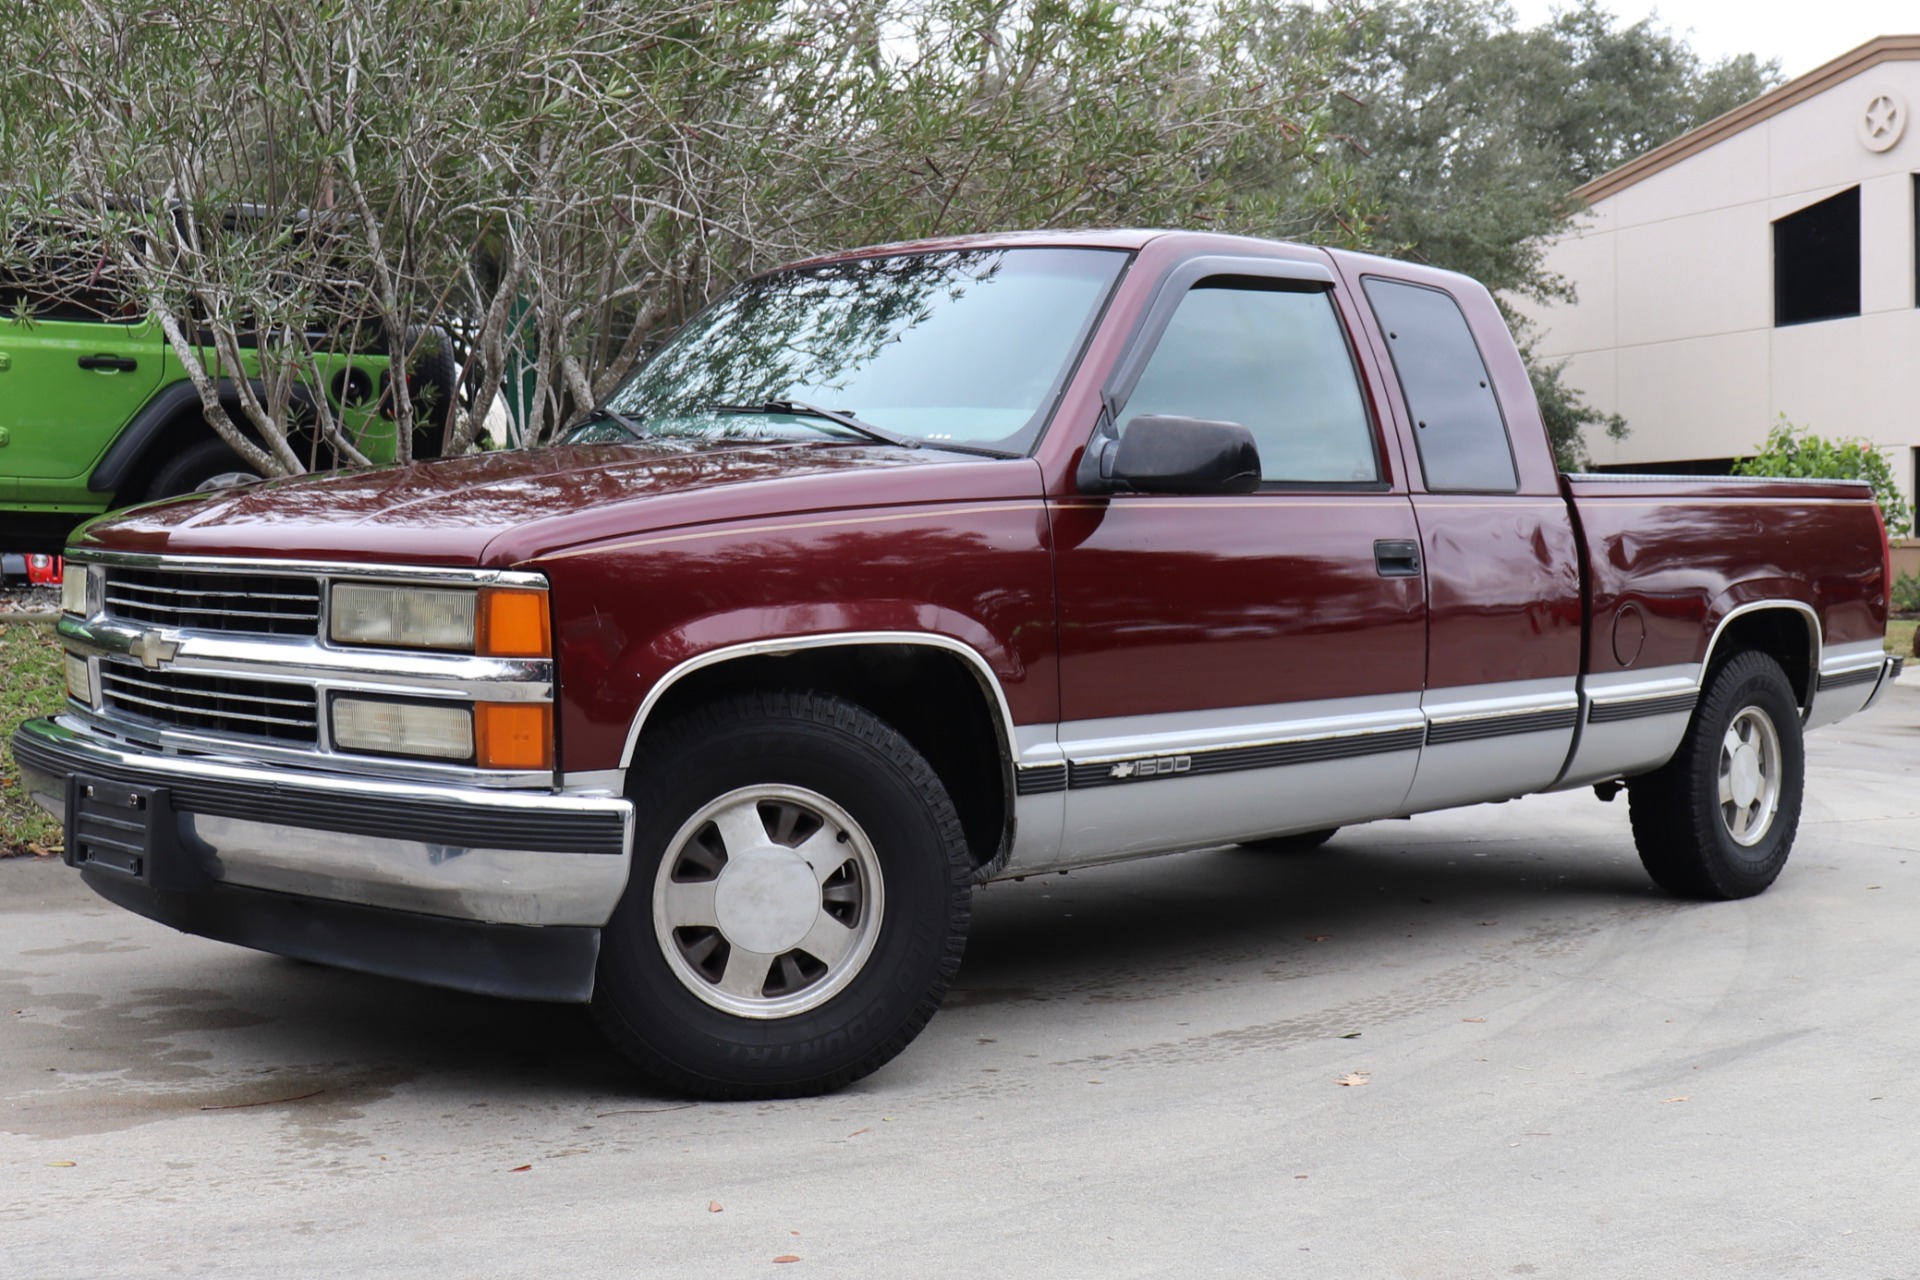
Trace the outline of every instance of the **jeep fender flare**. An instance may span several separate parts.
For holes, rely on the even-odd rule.
[[[147,401],[115,438],[93,470],[87,485],[90,492],[115,493],[124,485],[136,466],[171,424],[190,411],[204,421],[199,393],[192,382],[183,380],[169,384]],[[224,402],[237,405],[239,397],[236,381],[224,378],[217,381],[219,398]],[[303,387],[296,387],[292,397],[295,402],[312,402],[312,393]],[[252,385],[256,395],[265,395],[264,384],[255,380]]]

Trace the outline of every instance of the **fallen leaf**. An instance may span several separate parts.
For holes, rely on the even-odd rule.
[[[1306,1174],[1302,1174],[1298,1175],[1294,1175],[1294,1180],[1307,1180],[1310,1176]]]
[[[1690,1095],[1682,1095],[1680,1096],[1672,1097],[1661,1100],[1662,1104],[1680,1103],[1690,1100]]]
[[[1484,1023],[1487,1021],[1485,1018],[1475,1017],[1462,1018],[1463,1023]]]
[[[1307,935],[1305,939],[1310,942],[1319,943],[1330,941],[1331,935],[1321,934],[1317,935]]]
[[[691,1108],[699,1104],[693,1103],[687,1103],[672,1106],[653,1108],[629,1109],[616,1110],[605,1113],[597,1113],[595,1118],[608,1118],[614,1116],[630,1114],[657,1114]]]
[[[1356,1071],[1340,1078],[1337,1082],[1341,1087],[1355,1087],[1368,1084],[1370,1072]]]
[[[1091,1079],[1086,1082],[1090,1085],[1100,1085],[1103,1081],[1096,1079]]]
[[[801,1261],[799,1255],[785,1254],[777,1256],[772,1259],[773,1263],[778,1264],[795,1263]]]
[[[848,1135],[848,1139],[872,1132],[871,1126],[859,1129]]]
[[[1345,1033],[1337,1038],[1350,1040],[1355,1039],[1362,1038],[1362,1033],[1356,1032],[1351,1033]]]
[[[508,1172],[519,1172],[530,1171],[533,1166],[530,1164],[525,1164],[512,1168]]]
[[[56,1160],[48,1162],[48,1167],[63,1168],[77,1167],[77,1162],[72,1160]]]

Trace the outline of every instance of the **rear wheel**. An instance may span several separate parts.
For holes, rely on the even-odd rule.
[[[639,813],[629,887],[604,931],[593,1005],[595,1019],[616,1048],[642,1069],[677,1090],[712,1098],[766,1098],[823,1092],[866,1075],[902,1051],[932,1016],[958,967],[970,910],[971,863],[957,814],[936,773],[903,737],[859,706],[819,694],[766,693],[742,696],[690,713],[645,742],[631,779]]]
[[[1661,770],[1628,781],[1631,823],[1643,865],[1658,885],[1682,897],[1732,899],[1757,895],[1773,883],[1785,865],[1796,833],[1804,786],[1804,756],[1798,705],[1780,665],[1764,654],[1746,651],[1714,669],[1678,752]]]

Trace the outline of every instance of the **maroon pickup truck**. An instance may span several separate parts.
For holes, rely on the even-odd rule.
[[[1898,671],[1882,650],[1889,575],[1878,509],[1863,484],[1559,475],[1520,359],[1487,291],[1460,276],[1361,255],[1206,234],[1101,232],[993,236],[880,248],[810,261],[748,281],[693,320],[557,447],[197,494],[95,521],[73,543],[62,622],[70,700],[64,714],[24,725],[13,751],[38,800],[67,821],[66,859],[106,899],[176,928],[274,952],[480,992],[590,1003],[613,1044],[657,1079],[707,1097],[778,1096],[832,1088],[876,1069],[932,1016],[959,965],[974,884],[1225,842],[1309,847],[1344,825],[1564,788],[1627,789],[1633,837],[1653,879],[1678,895],[1722,899],[1759,893],[1782,871],[1801,810],[1804,732],[1863,709]]]

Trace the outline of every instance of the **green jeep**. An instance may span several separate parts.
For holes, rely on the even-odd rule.
[[[140,314],[129,300],[106,288],[83,291],[35,289],[33,282],[0,278],[0,549],[16,552],[59,552],[77,524],[115,507],[253,479],[257,475],[206,423],[197,392],[157,323]],[[395,458],[395,424],[390,408],[387,355],[358,354],[334,360],[322,388],[302,388],[305,397],[325,393],[355,447],[377,464]],[[420,421],[429,406],[447,404],[455,388],[454,356],[446,344],[427,342],[406,382]],[[296,452],[322,470],[339,464],[327,446],[297,426],[290,440]],[[438,454],[439,431],[423,428],[415,431],[415,457]],[[233,420],[247,430],[232,383],[223,379],[221,395]]]

